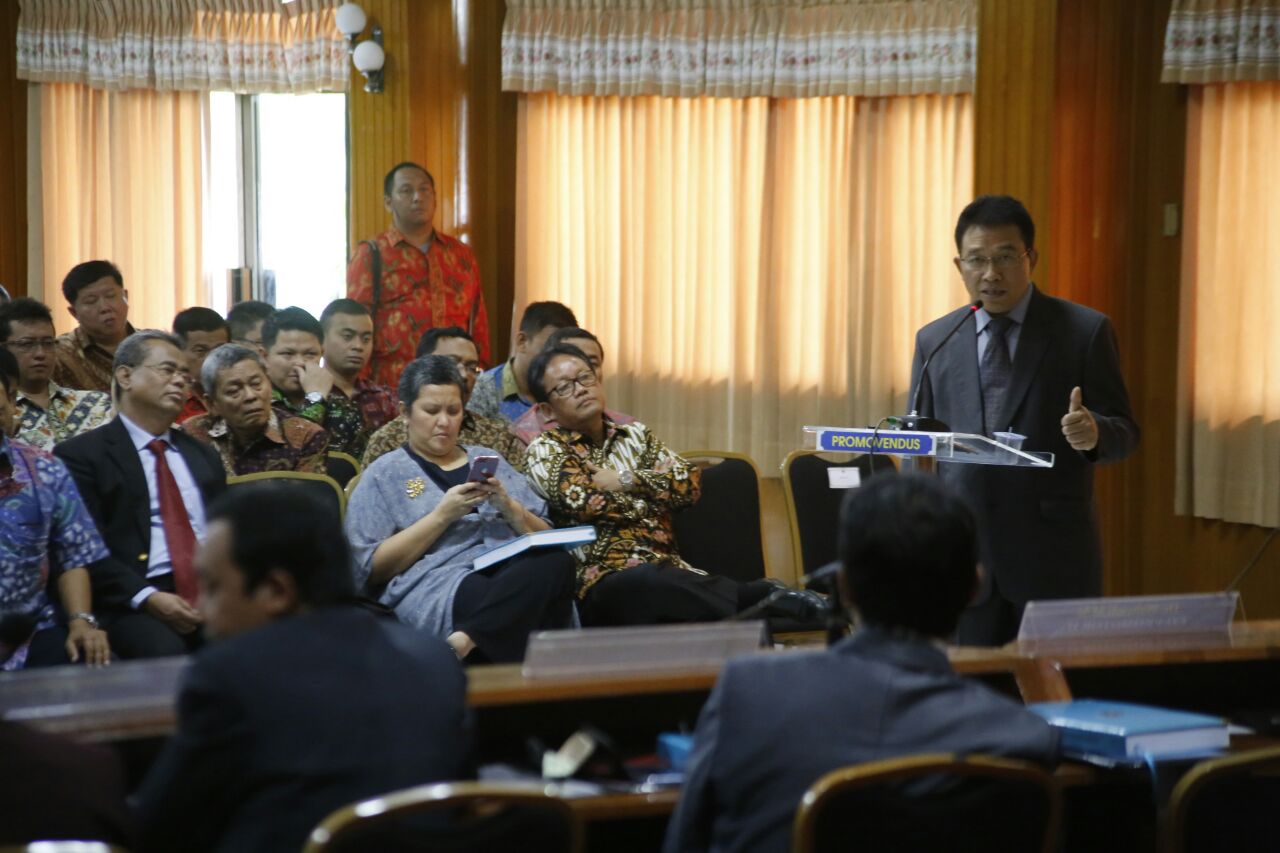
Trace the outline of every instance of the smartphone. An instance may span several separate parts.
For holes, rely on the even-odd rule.
[[[483,455],[476,457],[473,461],[467,478],[467,482],[483,482],[495,476],[499,462],[499,457],[495,455]]]

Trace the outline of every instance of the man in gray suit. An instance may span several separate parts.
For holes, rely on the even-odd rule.
[[[1052,452],[1056,459],[1051,469],[940,464],[940,476],[963,495],[977,516],[984,583],[976,602],[961,618],[958,635],[962,644],[999,645],[1015,637],[1025,603],[1032,599],[1092,597],[1102,593],[1101,551],[1093,501],[1093,469],[1097,463],[1121,460],[1136,450],[1139,436],[1120,368],[1115,334],[1107,317],[1089,308],[1045,295],[1030,280],[1038,259],[1033,221],[1022,203],[1007,196],[981,196],[963,210],[956,226],[957,266],[972,302],[982,301],[982,309],[961,308],[925,326],[917,333],[911,388],[919,387],[919,414],[941,420],[956,432],[982,434],[1009,431],[1025,436],[1023,449]],[[933,354],[925,376],[920,367]],[[946,337],[959,324],[959,333]]]
[[[841,595],[860,617],[861,629],[828,650],[745,657],[729,662],[701,714],[679,804],[668,830],[665,851],[789,851],[794,813],[805,790],[828,771],[849,765],[927,752],[1003,755],[1052,764],[1058,755],[1057,735],[1044,721],[1015,702],[955,673],[938,641],[954,631],[958,617],[978,585],[975,522],[966,505],[933,475],[876,475],[845,499],[840,518]]]

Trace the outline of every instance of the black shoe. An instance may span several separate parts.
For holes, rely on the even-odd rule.
[[[789,589],[773,596],[763,608],[763,615],[767,617],[777,617],[805,623],[821,621],[828,607],[827,598],[810,590],[799,590]]]

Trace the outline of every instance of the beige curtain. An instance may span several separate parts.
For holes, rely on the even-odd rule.
[[[198,92],[110,92],[72,84],[44,84],[39,89],[40,172],[32,177],[29,192],[40,192],[42,209],[44,293],[60,333],[75,327],[60,293],[61,280],[72,266],[88,259],[109,258],[121,268],[130,299],[130,320],[135,327],[170,328],[175,311],[203,303],[201,252],[202,149],[205,130],[206,98]]]
[[[1268,526],[1280,525],[1280,329],[1280,182],[1280,82],[1196,86],[1190,92],[1185,191],[1186,208],[1182,264],[1181,369],[1177,511],[1193,515]]]
[[[637,95],[737,97],[806,97],[848,95],[893,95],[972,92],[976,72],[977,0],[508,0],[502,43],[503,87],[508,90],[576,95]]]
[[[22,0],[17,35],[17,77],[37,82],[72,82],[105,89],[194,90],[229,90],[247,93],[345,91],[349,76],[346,42],[336,28],[333,11],[341,0],[296,0],[288,5],[273,0]]]
[[[1207,83],[1280,80],[1280,0],[1174,0],[1166,29],[1162,78],[1164,82],[1189,83]]]
[[[793,100],[624,98],[531,95],[520,97],[516,261],[516,306],[548,298],[568,304],[605,345],[609,404],[643,420],[676,449],[711,448],[747,452],[768,467],[800,444],[803,424],[860,425],[906,410],[913,334],[921,324],[964,302],[963,288],[951,265],[953,222],[972,192],[972,99],[968,95]]]

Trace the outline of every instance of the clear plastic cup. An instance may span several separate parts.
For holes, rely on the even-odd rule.
[[[1026,437],[1020,434],[1012,432],[995,432],[993,435],[997,441],[1006,446],[1016,450],[1020,450]]]

